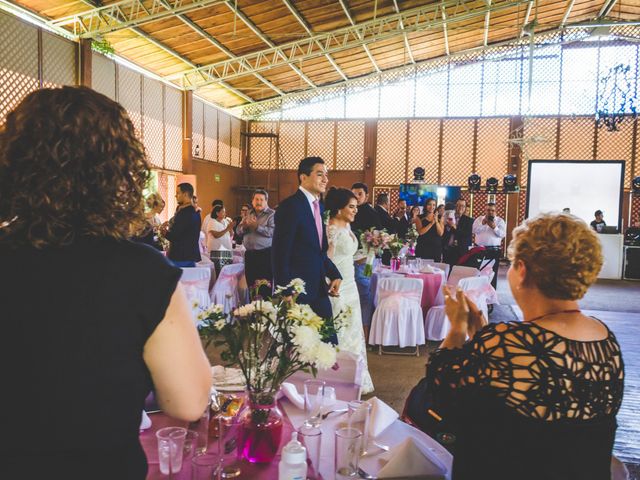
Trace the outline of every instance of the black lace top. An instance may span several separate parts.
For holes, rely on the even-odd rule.
[[[608,479],[616,426],[615,416],[622,402],[624,371],[620,348],[612,331],[604,340],[583,342],[565,338],[530,322],[489,324],[460,349],[441,349],[432,354],[427,369],[428,383],[435,396],[435,407],[453,426],[456,434],[453,479],[564,479]]]

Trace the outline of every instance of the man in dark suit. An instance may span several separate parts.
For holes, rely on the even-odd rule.
[[[412,222],[409,218],[407,211],[407,204],[405,200],[398,200],[397,207],[393,215],[393,219],[395,224],[395,231],[401,239],[405,239]]]
[[[332,309],[328,296],[338,296],[341,280],[340,272],[327,255],[328,243],[325,226],[322,217],[324,209],[319,196],[325,192],[328,181],[327,170],[321,157],[307,157],[300,162],[298,169],[299,188],[297,192],[280,203],[275,214],[275,226],[272,245],[272,262],[275,286],[285,286],[295,278],[301,278],[305,283],[306,294],[302,294],[297,298],[298,303],[310,305],[316,314],[324,318],[332,318]],[[330,282],[327,286],[325,278],[329,278]]]
[[[390,203],[388,194],[382,193],[377,195],[376,200],[376,204],[375,208],[374,208],[380,219],[380,222],[383,228],[390,234],[396,233],[395,228],[395,223],[389,212]]]
[[[458,199],[455,208],[455,214],[447,216],[445,220],[445,233],[443,237],[443,248],[444,262],[453,266],[457,264],[459,258],[467,252],[472,244],[472,230],[474,219],[466,215],[467,208],[465,199]]]
[[[193,202],[194,190],[192,185],[188,183],[182,183],[177,186],[176,193],[176,199],[178,204],[178,208],[175,215],[172,220],[162,225],[161,230],[164,236],[171,242],[168,257],[177,267],[194,267],[196,262],[201,260],[199,244],[201,221],[200,215],[193,206]]]
[[[353,184],[351,189],[356,197],[358,204],[358,211],[353,222],[352,221],[351,228],[357,237],[359,242],[359,235],[364,231],[374,227],[377,229],[382,229],[381,221],[378,214],[372,206],[368,202],[368,186],[364,183],[357,182]]]

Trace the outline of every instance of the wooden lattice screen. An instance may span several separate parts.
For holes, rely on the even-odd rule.
[[[440,126],[441,122],[435,119],[433,120],[409,120],[408,163],[407,169],[409,182],[413,179],[413,170],[418,167],[425,168],[425,182],[434,184],[438,184],[439,172]]]
[[[116,65],[113,60],[95,52],[92,53],[92,88],[97,91],[116,101]]]
[[[182,93],[178,90],[164,85],[164,93],[165,97],[164,106],[164,125],[165,153],[164,168],[169,170],[178,171],[182,171]]]
[[[474,120],[460,119],[456,119],[450,120],[448,119],[443,121],[442,148],[442,165],[440,183],[446,185],[466,185],[469,176],[473,173],[474,143]]]
[[[365,125],[365,121],[346,121],[342,122],[337,122],[336,157],[335,168],[338,170],[362,170],[364,162],[364,147]]]
[[[281,122],[279,129],[279,146],[280,156],[279,161],[280,169],[291,170],[297,170],[298,165],[305,155],[305,122]]]
[[[330,168],[335,169],[335,123],[330,121],[320,121],[316,122],[309,122],[307,125],[307,156],[320,156]]]
[[[406,159],[407,137],[406,132],[407,124],[407,120],[378,121],[376,167],[375,172],[375,181],[377,185],[391,185],[404,183],[406,179]]]
[[[76,45],[70,41],[48,32],[43,32],[42,39],[42,65],[43,87],[48,88],[59,87],[65,85],[74,85],[76,82]]]
[[[0,66],[0,125],[4,124],[8,113],[20,103],[25,96],[39,87],[38,70],[38,34],[36,28],[19,21],[10,15],[0,12],[0,57],[1,61]]]
[[[596,160],[621,160],[625,161],[625,173],[624,188],[631,188],[632,172],[632,166],[633,132],[634,126],[633,122],[623,122],[619,127],[619,131],[615,132],[610,132],[603,128],[597,129]]]
[[[230,116],[222,111],[218,111],[218,162],[220,163],[229,165],[231,161],[231,129]]]
[[[194,99],[192,105],[192,155],[196,158],[204,158],[204,110],[205,104],[197,99]]]
[[[164,127],[163,96],[163,84],[158,81],[146,78],[143,78],[143,111],[142,136],[149,162],[154,166],[160,168],[164,168]]]

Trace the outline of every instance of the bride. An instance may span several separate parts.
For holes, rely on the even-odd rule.
[[[328,255],[339,270],[343,280],[341,284],[339,297],[330,297],[334,315],[346,306],[351,308],[351,316],[348,328],[342,329],[338,335],[338,344],[340,349],[354,354],[360,357],[364,364],[364,369],[362,383],[362,394],[371,393],[374,389],[367,365],[366,347],[363,329],[359,296],[354,276],[354,255],[358,249],[358,242],[355,236],[351,231],[350,224],[354,219],[357,212],[357,199],[350,190],[332,187],[327,194],[324,207],[329,211],[329,218],[327,232],[329,247]]]

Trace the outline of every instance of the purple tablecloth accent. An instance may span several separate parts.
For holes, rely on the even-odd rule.
[[[427,312],[432,306],[437,305],[437,298],[441,288],[443,277],[440,273],[422,273],[402,274],[395,271],[395,274],[404,276],[408,278],[417,278],[423,281],[423,289],[421,303],[423,314],[425,316]],[[371,280],[371,293],[370,297],[372,300],[374,308],[377,306],[378,297],[377,292],[377,286],[379,277],[389,275],[392,273],[387,268],[373,273]]]

